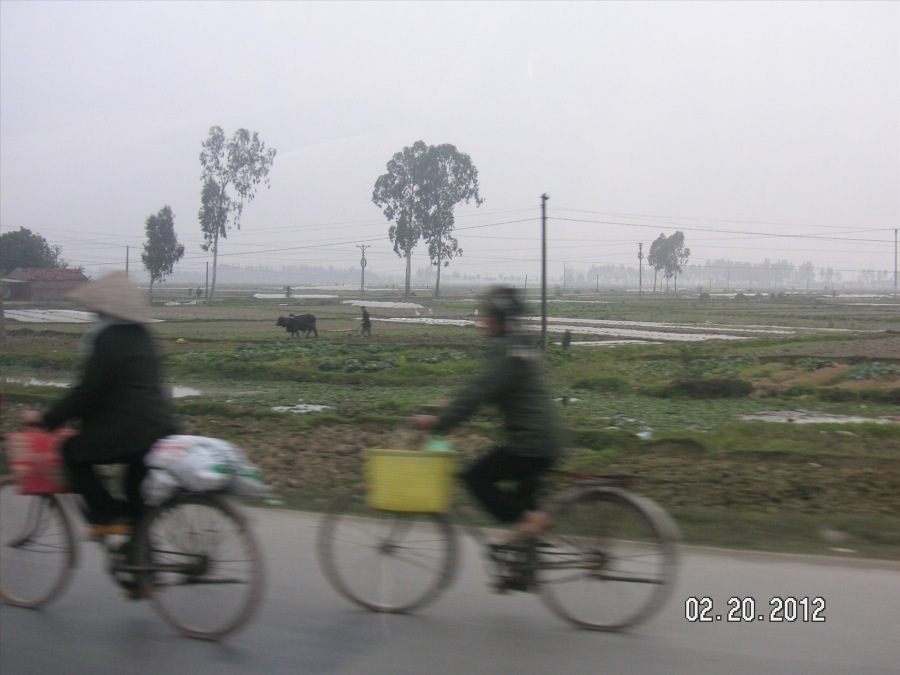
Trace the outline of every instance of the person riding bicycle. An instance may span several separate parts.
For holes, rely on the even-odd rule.
[[[157,439],[177,433],[171,405],[161,383],[160,361],[151,336],[145,325],[149,319],[136,287],[129,283],[124,273],[116,272],[83,285],[69,293],[68,297],[100,315],[100,324],[86,335],[85,344],[88,352],[80,382],[43,414],[33,410],[22,411],[22,422],[52,430],[71,420],[80,421],[80,431],[66,440],[61,449],[71,488],[83,497],[86,507],[86,518],[92,526],[88,535],[128,534],[142,507],[140,485],[147,471],[143,459]],[[125,501],[113,497],[95,471],[95,466],[104,464],[127,464],[124,479]]]
[[[481,405],[495,404],[503,419],[506,441],[478,459],[465,470],[462,477],[475,498],[501,523],[511,523],[519,535],[534,536],[551,524],[549,514],[537,509],[536,498],[540,475],[561,458],[563,449],[563,427],[541,372],[541,353],[521,329],[520,322],[526,307],[513,287],[500,286],[490,289],[480,308],[480,322],[491,343],[488,358],[482,371],[468,383],[435,415],[418,415],[410,421],[416,429],[445,433],[473,415]],[[512,489],[504,489],[500,484],[509,481],[515,484]]]

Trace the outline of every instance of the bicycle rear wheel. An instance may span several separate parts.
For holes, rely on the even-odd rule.
[[[363,608],[377,612],[400,613],[419,608],[434,600],[452,579],[457,560],[457,547],[454,532],[446,516],[439,513],[409,513],[382,511],[367,507],[365,500],[365,488],[361,486],[332,503],[319,528],[317,547],[320,563],[328,580],[340,594]]]
[[[212,640],[221,638],[242,628],[257,609],[261,598],[264,572],[260,548],[245,517],[225,500],[214,495],[183,493],[149,512],[142,520],[136,540],[138,548],[136,580],[140,589],[149,596],[157,612],[173,626],[189,637]]]
[[[66,587],[71,577],[76,559],[76,546],[71,524],[58,495],[21,495],[16,478],[10,475],[0,478],[0,597],[9,604],[27,608],[40,607],[57,597]]]
[[[619,488],[587,488],[563,500],[554,516],[554,524],[543,538],[538,561],[541,596],[547,606],[560,617],[581,627],[595,630],[616,631],[625,629],[647,620],[663,605],[670,591],[676,564],[675,544],[677,528],[664,511],[652,501]]]

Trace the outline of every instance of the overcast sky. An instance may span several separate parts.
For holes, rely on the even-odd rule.
[[[210,257],[200,249],[200,148],[211,126],[253,129],[277,153],[270,180],[244,212],[243,226],[220,245],[221,262],[239,265],[357,265],[364,244],[371,271],[401,275],[404,267],[387,238],[388,222],[371,200],[373,185],[392,155],[415,142],[452,143],[478,166],[483,206],[457,208],[457,235],[464,253],[448,271],[538,275],[540,268],[540,194],[547,193],[550,273],[597,264],[637,265],[637,243],[683,230],[695,264],[722,258],[745,262],[782,259],[840,270],[845,279],[864,269],[894,270],[894,228],[900,227],[900,2],[161,2],[0,1],[0,232],[26,227],[63,247],[63,257],[94,272],[124,267],[126,246],[138,266],[146,218],[168,203],[175,213],[176,234],[187,250],[179,269],[202,269]],[[425,248],[417,248],[413,267],[427,265]]]

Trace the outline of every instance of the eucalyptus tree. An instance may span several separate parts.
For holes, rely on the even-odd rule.
[[[800,265],[798,272],[798,276],[801,282],[805,282],[805,286],[806,290],[809,290],[809,283],[815,279],[815,267],[811,261],[807,261]]]
[[[150,279],[149,294],[152,300],[153,283],[161,282],[172,273],[174,266],[184,255],[184,246],[178,243],[174,228],[174,215],[170,206],[166,205],[156,214],[148,216],[145,222],[145,229],[147,237],[141,257],[145,270],[149,273]]]
[[[394,154],[387,164],[385,173],[378,177],[375,183],[372,198],[373,203],[381,209],[388,221],[393,223],[389,226],[388,235],[395,253],[406,260],[405,295],[410,295],[411,275],[411,257],[413,251],[422,237],[422,218],[424,210],[422,202],[422,182],[423,158],[430,150],[423,141],[419,141]]]
[[[677,230],[674,234],[667,238],[664,250],[665,251],[664,262],[665,273],[667,278],[674,277],[674,289],[677,294],[677,276],[681,274],[691,254],[690,248],[684,246],[685,238],[683,232]]]
[[[239,230],[244,203],[254,200],[257,187],[262,182],[269,188],[269,175],[277,150],[265,146],[256,133],[240,128],[227,141],[222,127],[212,126],[202,146],[200,157],[202,172],[201,208],[198,214],[204,239],[203,250],[213,250],[213,274],[208,301],[213,302],[215,294],[219,238],[226,238],[231,223]]]
[[[665,269],[665,262],[666,236],[661,233],[657,239],[652,242],[649,251],[647,258],[648,265],[654,269],[654,281],[653,292],[656,292],[658,273]]]
[[[662,272],[666,281],[666,287],[668,292],[668,279],[675,277],[675,291],[677,291],[677,275],[681,273],[691,254],[690,249],[684,246],[685,238],[683,232],[679,231],[668,237],[662,234],[652,242],[647,259],[648,263],[654,270],[654,292],[656,291],[657,273]]]
[[[422,224],[422,235],[427,243],[430,260],[437,268],[437,273],[434,298],[440,297],[441,268],[449,266],[450,259],[463,253],[456,238],[452,236],[455,224],[454,209],[458,204],[474,201],[476,207],[484,203],[479,193],[478,172],[469,155],[458,151],[451,143],[430,147],[424,156],[422,200],[425,208]]]
[[[451,144],[428,146],[421,140],[394,155],[387,165],[387,171],[376,180],[372,200],[392,223],[388,232],[396,253],[406,259],[405,294],[410,295],[411,271],[411,254],[421,239],[427,241],[430,261],[438,268],[435,297],[439,297],[441,268],[448,266],[450,258],[463,254],[452,234],[455,222],[453,211],[457,204],[473,201],[479,206],[483,201],[479,195],[478,172],[468,155],[460,152]]]

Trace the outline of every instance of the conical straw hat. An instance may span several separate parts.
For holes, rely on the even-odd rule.
[[[147,323],[152,321],[148,313],[148,309],[142,300],[139,290],[127,280],[125,272],[118,271],[109,274],[97,280],[83,284],[68,294],[68,298],[95,312],[137,323]]]

